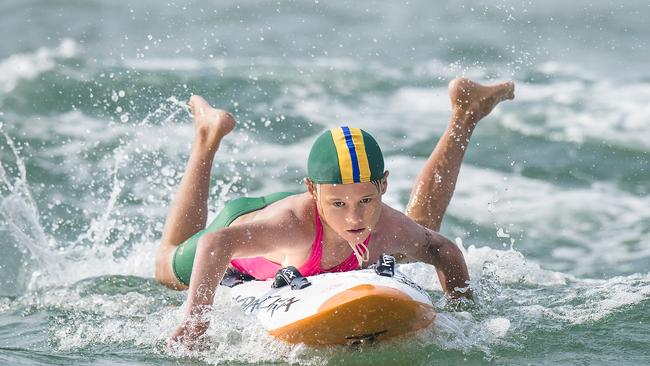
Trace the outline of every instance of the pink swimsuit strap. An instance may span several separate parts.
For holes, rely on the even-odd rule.
[[[343,272],[355,270],[359,268],[359,264],[357,258],[353,253],[341,263],[334,267],[327,269],[321,268],[322,252],[322,246],[323,228],[317,208],[315,208],[315,213],[316,237],[312,246],[312,252],[308,260],[303,264],[299,270],[304,276],[313,275],[328,272]],[[370,240],[371,236],[370,234],[363,243],[364,246],[357,245],[357,249],[361,255],[365,254],[367,246]]]
[[[315,206],[315,218],[316,234],[309,257],[306,261],[299,269],[300,273],[304,276],[310,276],[328,272],[343,272],[355,270],[359,268],[359,263],[354,253],[337,266],[327,269],[321,268],[321,263],[323,248],[323,226],[320,219],[317,208]],[[282,266],[263,257],[255,257],[249,258],[234,259],[230,262],[233,267],[241,272],[249,274],[259,280],[273,278],[275,274]],[[357,245],[357,249],[361,255],[365,254],[371,235],[369,235],[363,242],[364,246]]]

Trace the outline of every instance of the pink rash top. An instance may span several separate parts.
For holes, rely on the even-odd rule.
[[[355,270],[359,268],[359,263],[354,253],[337,266],[327,269],[321,268],[323,228],[319,216],[317,208],[315,211],[316,225],[316,236],[312,246],[311,254],[305,263],[298,269],[303,276],[310,276],[320,274],[327,272],[343,272]],[[232,267],[243,273],[249,274],[259,280],[265,280],[274,277],[276,273],[282,266],[263,257],[254,257],[250,258],[231,259],[230,263]],[[362,246],[357,244],[357,249],[361,255],[365,255],[366,249]],[[371,235],[370,234],[363,243],[367,248]]]

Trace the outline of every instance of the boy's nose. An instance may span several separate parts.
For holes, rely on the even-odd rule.
[[[347,217],[346,218],[346,222],[350,224],[355,224],[362,223],[363,221],[363,217],[361,214],[357,213],[354,213]]]

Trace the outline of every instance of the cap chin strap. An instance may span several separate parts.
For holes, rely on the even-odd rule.
[[[363,267],[363,263],[367,263],[369,260],[369,250],[367,246],[362,242],[355,245],[353,245],[349,244],[352,249],[354,254],[357,259],[359,265],[359,269]],[[360,246],[363,250],[358,249]]]

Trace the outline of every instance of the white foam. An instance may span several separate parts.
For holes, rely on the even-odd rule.
[[[155,219],[149,224],[138,223],[137,216],[145,213],[145,206],[131,205],[124,207],[118,201],[128,179],[133,173],[125,168],[134,162],[129,154],[141,153],[138,157],[147,158],[146,152],[151,152],[170,147],[159,139],[161,133],[183,135],[172,128],[141,124],[134,137],[131,128],[117,123],[107,130],[105,121],[94,119],[77,112],[70,112],[53,118],[41,118],[38,122],[21,125],[21,132],[34,136],[56,136],[67,142],[55,146],[48,151],[51,157],[62,157],[64,164],[50,168],[57,171],[70,171],[75,177],[74,181],[83,186],[85,181],[90,188],[105,177],[107,189],[91,190],[77,200],[72,197],[54,197],[47,206],[53,208],[65,199],[67,204],[75,206],[87,213],[90,225],[73,242],[57,243],[55,237],[45,233],[40,221],[53,218],[50,212],[39,212],[27,183],[25,166],[19,151],[14,148],[15,169],[20,175],[13,177],[7,176],[4,163],[0,167],[3,187],[1,200],[3,221],[1,226],[27,255],[25,262],[35,262],[34,265],[18,267],[26,272],[22,284],[16,284],[17,288],[24,286],[35,289],[56,285],[73,283],[80,279],[108,274],[124,274],[151,277],[153,273],[153,264],[160,228]],[[158,182],[149,180],[149,184],[158,183],[163,187],[155,192],[157,197],[144,202],[165,211],[165,207],[155,206],[159,201],[169,202],[169,195],[166,191],[177,184],[175,175],[172,182],[162,176]],[[112,158],[102,159],[99,163],[87,160],[99,143],[111,144],[119,140],[122,145],[115,149]],[[126,256],[117,254],[126,244],[131,248]],[[184,126],[181,130],[188,131],[187,135],[191,136],[192,126]],[[95,137],[94,143],[87,143],[87,134]],[[8,147],[14,146],[11,138],[5,135]],[[111,233],[117,231],[121,233],[113,239]],[[129,242],[138,237],[141,243]],[[52,223],[52,227],[55,231],[59,223]],[[148,197],[153,198],[152,192],[146,192]],[[152,177],[141,177],[143,181]],[[141,182],[138,178],[133,184]],[[171,148],[176,152],[181,149]]]
[[[10,137],[2,129],[0,124],[0,129],[7,146],[13,155],[13,163],[17,176],[8,176],[5,163],[0,164],[0,209],[0,229],[3,233],[8,255],[4,258],[11,260],[11,244],[26,257],[17,256],[25,261],[17,266],[13,262],[11,266],[14,273],[5,268],[6,273],[16,280],[6,282],[2,289],[2,294],[12,294],[21,293],[27,287],[31,277],[31,266],[42,267],[47,261],[47,256],[53,247],[52,242],[46,235],[39,224],[39,216],[37,206],[27,183],[27,171],[19,150]],[[28,256],[33,253],[33,257]]]
[[[568,241],[583,252],[583,256],[570,258],[572,265],[571,273],[589,273],[600,264],[611,266],[650,257],[649,235],[643,225],[650,217],[650,200],[621,191],[607,184],[596,184],[588,188],[560,188],[545,182],[466,166],[462,171],[454,198],[449,208],[451,214],[487,227],[494,226],[496,231],[504,227],[517,234],[524,234],[527,241],[562,242]]]
[[[171,58],[149,57],[123,60],[123,65],[130,68],[148,71],[191,71],[216,69],[221,70],[244,71],[255,77],[264,77],[264,75],[284,74],[285,69],[297,70],[301,74],[319,72],[331,72],[342,73],[371,71],[381,74],[385,77],[404,78],[403,72],[399,69],[376,61],[365,63],[361,63],[355,59],[342,57],[318,57],[306,59],[295,58],[290,60],[272,57],[261,56],[253,58],[236,58],[212,57],[205,59],[188,58],[180,56]],[[290,77],[287,81],[300,81]]]
[[[439,80],[445,79],[449,81],[454,78],[460,76],[464,76],[476,80],[485,79],[487,74],[489,73],[486,66],[479,63],[469,64],[459,61],[445,63],[438,59],[431,59],[413,64],[412,75],[419,79],[426,77],[435,78]]]
[[[438,114],[450,116],[451,110],[449,99],[447,93],[447,87],[431,88],[404,87],[397,89],[395,93],[389,96],[386,106],[382,113],[386,113],[392,115],[402,116],[402,119],[406,122],[421,118],[420,115],[431,117]],[[438,129],[447,125],[448,118],[437,121],[432,121],[428,125],[428,131],[432,131],[432,124]],[[405,123],[411,127],[417,127],[417,123]],[[397,126],[401,123],[393,123]],[[414,132],[413,135],[417,135],[417,131]]]
[[[227,293],[229,289],[223,288],[218,291],[211,315],[211,325],[202,339],[202,344],[208,348],[192,351],[178,347],[171,350],[163,346],[172,332],[183,319],[184,307],[162,307],[160,303],[166,300],[159,295],[155,296],[133,292],[110,294],[84,293],[78,289],[56,288],[49,291],[19,298],[17,302],[24,307],[36,306],[56,309],[60,313],[75,314],[73,322],[61,322],[52,328],[53,342],[60,351],[72,351],[97,346],[126,342],[139,346],[158,348],[161,352],[177,357],[190,357],[212,364],[220,364],[226,362],[285,362],[305,364],[323,364],[325,359],[316,352],[302,346],[291,346],[276,340],[268,335],[254,319],[243,314],[231,301]]]
[[[329,128],[346,124],[365,129],[370,132],[381,142],[384,150],[404,150],[420,142],[430,141],[433,149],[435,142],[448,123],[450,116],[450,104],[446,92],[446,87],[430,88],[405,87],[396,89],[395,92],[384,96],[370,95],[364,96],[362,103],[349,103],[316,89],[311,85],[289,88],[287,94],[279,96],[274,103],[274,109],[282,110],[291,115],[298,115]],[[305,160],[306,154],[299,158]]]
[[[52,69],[56,66],[57,59],[62,59],[74,57],[78,51],[78,47],[75,41],[66,37],[56,48],[49,48],[43,47],[31,53],[15,54],[0,62],[0,83],[5,93],[12,91],[21,80],[31,80],[45,72]]]
[[[628,276],[601,280],[579,279],[573,279],[568,287],[558,293],[548,294],[544,297],[521,299],[522,307],[515,310],[524,317],[538,319],[538,323],[546,319],[555,322],[560,322],[566,324],[581,324],[599,321],[615,313],[637,304],[650,298],[650,274],[636,274]]]
[[[569,62],[547,61],[539,64],[535,67],[536,70],[551,76],[562,76],[570,78],[580,77],[581,78],[591,80],[596,80],[601,79],[601,76],[596,74],[590,70],[587,69],[582,65]]]
[[[486,329],[496,337],[501,338],[505,337],[510,327],[511,323],[509,319],[505,318],[491,318],[484,322]]]
[[[442,300],[434,326],[416,335],[421,343],[428,344],[433,342],[444,349],[456,349],[466,352],[478,349],[489,357],[495,344],[508,344],[516,347],[516,338],[541,329],[556,329],[579,324],[601,321],[607,317],[625,310],[650,298],[650,273],[616,277],[602,280],[584,279],[543,269],[514,250],[499,250],[486,247],[476,248],[470,246],[465,254],[478,307],[470,311],[447,311]],[[415,279],[418,284],[434,291],[441,291],[438,285],[431,286],[431,282],[437,282],[432,267],[418,263],[399,266],[400,270]]]
[[[551,246],[551,254],[556,258],[565,259],[564,263],[547,263],[574,274],[592,274],[595,268],[604,266],[624,270],[629,263],[650,258],[650,235],[645,225],[650,219],[650,198],[637,196],[620,190],[611,184],[601,183],[585,188],[562,188],[544,181],[522,177],[514,173],[504,173],[465,164],[461,170],[453,198],[446,214],[486,228],[494,228],[494,239],[487,243],[467,243],[478,246],[484,244],[524,245],[526,249],[534,247],[538,242]],[[387,159],[386,167],[390,170],[388,201],[397,208],[404,208],[404,199],[410,192],[413,179],[424,164],[424,160],[400,156],[392,156]],[[544,256],[537,261],[549,261],[548,257]],[[567,253],[581,253],[581,256],[572,256]]]
[[[645,137],[650,135],[650,126],[647,122],[650,118],[650,107],[647,102],[650,97],[650,86],[644,82],[630,82],[622,83],[604,79],[593,82],[573,79],[545,85],[519,83],[517,87],[517,99],[521,108],[508,110],[499,121],[503,126],[527,135],[540,136],[554,140],[576,143],[583,143],[588,140],[600,144],[614,144],[626,148],[642,149],[647,152],[650,148],[650,141]]]
[[[545,270],[537,263],[524,257],[520,252],[513,250],[498,250],[487,247],[478,247],[470,246],[467,251],[466,260],[471,275],[476,278],[481,278],[485,272],[493,276],[497,277],[501,283],[510,284],[522,284],[540,286],[560,286],[566,284],[567,276],[560,272],[556,272]]]
[[[148,71],[161,71],[165,70],[174,71],[194,71],[210,67],[219,63],[205,63],[193,58],[175,58],[171,59],[147,57],[148,58],[130,59],[124,61],[124,66],[134,69]]]

